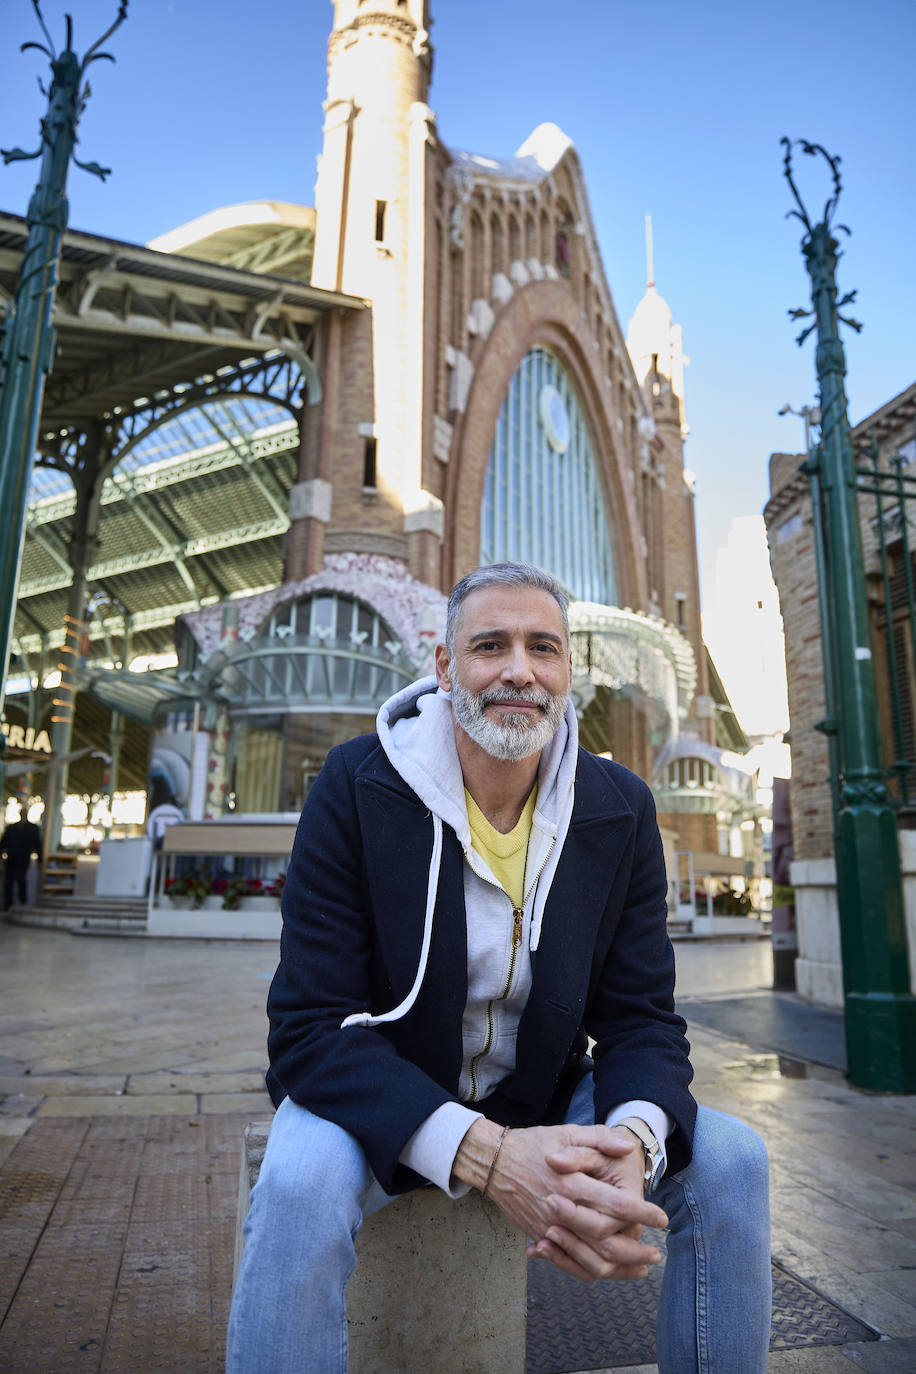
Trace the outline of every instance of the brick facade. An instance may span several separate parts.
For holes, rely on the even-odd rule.
[[[639,385],[603,269],[578,154],[558,128],[542,125],[515,157],[499,162],[454,152],[441,141],[428,100],[431,67],[428,0],[377,0],[365,11],[352,0],[336,0],[329,54],[323,154],[319,166],[313,285],[365,298],[370,310],[327,316],[320,327],[323,393],[304,436],[299,480],[331,483],[330,515],[294,517],[287,541],[287,578],[301,578],[317,571],[326,552],[359,551],[403,558],[412,576],[444,591],[479,561],[482,499],[494,429],[510,383],[525,356],[537,345],[551,351],[567,375],[586,421],[613,523],[619,604],[671,622],[689,642],[698,665],[697,699],[709,691],[701,635],[693,492],[684,480],[682,415],[668,379],[654,374]],[[615,756],[649,778],[654,763],[648,721],[632,701],[614,701],[609,740]],[[687,724],[709,740],[713,722],[691,708]]]
[[[827,859],[833,855],[833,828],[827,739],[815,726],[827,716],[812,509],[808,478],[798,471],[803,455],[773,454],[770,461],[770,500],[765,511],[771,563],[784,621],[793,767],[790,794],[795,859]],[[872,642],[884,763],[890,769],[899,751],[892,711],[891,678],[875,498],[870,491],[859,496],[860,526],[867,591],[871,607]],[[911,411],[916,411],[916,385],[852,429],[852,441],[860,466],[871,459],[873,433],[879,469],[888,473],[890,459],[903,449],[910,462],[916,460]],[[914,675],[904,667],[909,636],[900,559],[892,549],[888,570],[892,586],[898,576],[894,595],[899,684],[905,698],[903,711],[912,710]],[[884,512],[890,546],[894,545],[895,501],[885,495]]]
[[[833,828],[827,739],[814,726],[826,716],[822,652],[811,502],[807,479],[798,470],[804,455],[774,454],[770,461],[771,498],[765,510],[771,565],[779,596],[784,625],[793,775],[789,786],[795,859],[818,859],[833,853]]]

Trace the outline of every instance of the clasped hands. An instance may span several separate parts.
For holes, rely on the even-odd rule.
[[[472,1124],[460,1145],[453,1168],[459,1178],[482,1191],[490,1174],[487,1195],[529,1239],[528,1257],[548,1259],[562,1270],[590,1283],[601,1278],[626,1279],[643,1276],[662,1257],[655,1246],[641,1242],[642,1226],[666,1227],[666,1213],[643,1197],[643,1149],[634,1136],[623,1127],[567,1125],[513,1129],[505,1137],[492,1175],[489,1170],[501,1131],[499,1125],[482,1118]]]

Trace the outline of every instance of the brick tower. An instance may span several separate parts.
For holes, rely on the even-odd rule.
[[[333,0],[334,20],[328,48],[328,81],[323,143],[316,186],[316,233],[312,285],[367,298],[372,304],[371,363],[375,413],[359,427],[364,438],[371,438],[374,483],[389,522],[396,511],[410,548],[412,570],[437,574],[439,569],[417,567],[425,561],[411,534],[422,533],[424,524],[436,526],[435,548],[438,552],[442,514],[422,491],[425,253],[429,146],[434,138],[434,120],[427,104],[432,65],[428,0]]]

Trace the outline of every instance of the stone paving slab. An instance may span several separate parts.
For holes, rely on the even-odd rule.
[[[115,1095],[103,1096],[88,1094],[84,1097],[69,1097],[49,1098],[43,1101],[36,1112],[39,1117],[136,1116],[145,1117],[152,1113],[167,1115],[193,1116],[198,1112],[197,1096],[190,1094],[164,1094],[141,1096]]]
[[[76,1095],[88,1093],[108,1094],[126,1090],[128,1083],[127,1074],[111,1075],[48,1075],[24,1073],[16,1077],[0,1077],[0,1096],[36,1098],[34,1097]]]
[[[200,1108],[202,1115],[223,1114],[231,1112],[245,1113],[247,1119],[253,1117],[262,1118],[273,1113],[273,1104],[266,1090],[260,1093],[203,1094],[200,1099]]]
[[[126,1082],[127,1090],[131,1095],[176,1092],[197,1094],[254,1093],[264,1092],[264,1069],[259,1066],[247,1071],[202,1073],[196,1069],[144,1074],[132,1072]]]
[[[842,1012],[831,1008],[815,1007],[790,994],[767,992],[738,998],[686,999],[678,1002],[678,1009],[688,1022],[689,1031],[697,1023],[740,1039],[743,1043],[826,1065],[841,1071],[846,1069],[846,1051]]]

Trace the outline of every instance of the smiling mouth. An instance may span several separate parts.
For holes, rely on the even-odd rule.
[[[488,699],[484,703],[484,710],[491,706],[498,708],[502,712],[508,712],[521,714],[534,713],[546,714],[547,707],[544,703],[523,698],[509,697],[501,697]]]

